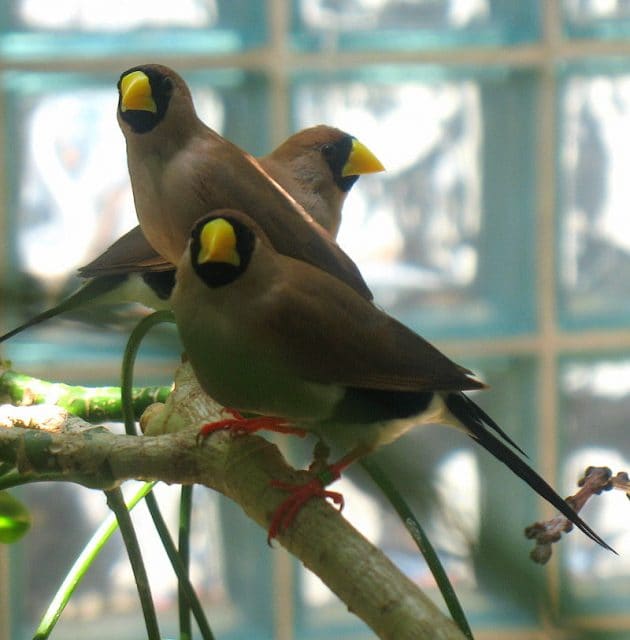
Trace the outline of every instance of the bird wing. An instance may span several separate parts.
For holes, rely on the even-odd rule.
[[[225,139],[221,139],[220,147],[214,139],[195,168],[196,176],[193,188],[199,198],[208,205],[208,210],[226,207],[243,211],[260,226],[277,252],[316,266],[344,282],[364,298],[372,300],[372,294],[355,263],[289,193],[266,172],[256,159]]]
[[[42,312],[15,328],[0,337],[0,343],[7,340],[29,328],[56,316],[86,305],[90,302],[96,301],[103,296],[119,287],[125,279],[125,275],[111,275],[89,280],[80,288],[75,292],[63,300],[57,305]]]
[[[471,372],[453,362],[424,339],[359,295],[349,287],[319,270],[293,260],[286,260],[282,268],[283,278],[268,290],[264,322],[275,350],[297,374],[312,381],[339,384],[352,387],[407,391],[464,390],[483,388],[483,383],[471,377]]]
[[[140,227],[137,226],[125,234],[115,242],[103,253],[93,261],[79,269],[80,276],[86,278],[101,276],[122,274],[136,272],[173,270],[173,265],[160,256],[152,247],[146,239]]]

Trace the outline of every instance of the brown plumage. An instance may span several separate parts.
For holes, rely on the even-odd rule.
[[[341,209],[347,193],[362,172],[377,167],[370,154],[353,148],[357,143],[352,136],[332,127],[321,125],[297,132],[268,155],[259,159],[259,164],[305,208],[309,210],[316,221],[334,237],[341,217]],[[111,304],[126,302],[138,302],[155,309],[168,308],[168,299],[174,280],[174,266],[157,253],[146,239],[139,226],[125,234],[96,259],[79,270],[82,276],[90,279],[85,285],[55,306],[37,315],[0,337],[0,342],[7,340],[25,329],[57,315],[92,303]]]
[[[297,202],[294,198],[265,172],[256,159],[225,139],[208,127],[197,117],[188,87],[179,75],[167,67],[152,64],[135,67],[122,74],[119,84],[118,120],[127,144],[127,159],[136,209],[141,228],[150,245],[168,262],[177,263],[185,247],[192,223],[212,209],[231,207],[248,210],[267,234],[277,251],[309,263],[332,274],[370,300],[371,294],[355,264]]]
[[[329,232],[334,239],[337,235],[341,221],[341,211],[348,192],[360,175],[378,170],[378,164],[361,165],[352,169],[346,167],[350,161],[348,152],[342,152],[345,144],[348,148],[353,138],[341,130],[325,125],[321,125],[305,129],[291,136],[270,154],[259,159],[260,166],[298,201],[317,223]],[[321,151],[327,148],[331,148],[331,155]]]
[[[351,145],[356,140],[349,134],[328,125],[319,125],[296,132],[269,154],[258,159],[259,166],[302,206],[320,226],[335,238],[340,224],[342,208],[347,194],[360,175],[378,169],[369,156],[365,160],[360,156],[351,174],[344,176],[353,157]],[[97,258],[79,270],[82,277],[92,277],[150,270],[158,271],[172,269],[172,263],[160,256],[150,244],[139,226],[124,235]],[[323,149],[332,148],[332,154],[324,154]]]
[[[205,391],[224,406],[263,415],[294,422],[295,426],[316,432],[326,441],[338,442],[350,452],[330,467],[334,477],[360,456],[403,435],[409,429],[419,424],[440,423],[460,428],[513,471],[594,541],[610,548],[549,485],[512,449],[520,450],[507,434],[462,391],[484,387],[468,370],[450,360],[421,337],[386,314],[339,279],[307,263],[278,253],[260,226],[241,211],[219,210],[200,220],[193,229],[189,246],[179,263],[171,301],[180,336],[195,374]],[[337,495],[323,492],[320,482],[313,481],[304,486],[288,488],[294,495],[276,512],[270,532],[271,537],[286,524],[286,514],[293,514],[310,495]]]

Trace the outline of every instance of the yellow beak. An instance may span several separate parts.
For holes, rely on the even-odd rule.
[[[236,235],[233,227],[229,222],[222,218],[217,218],[205,224],[201,232],[200,238],[201,248],[197,260],[198,264],[202,264],[210,262],[226,263],[235,266],[240,266],[240,257],[236,249]]]
[[[153,98],[149,79],[147,75],[141,71],[137,70],[127,74],[120,80],[121,107],[121,111],[134,110],[148,111],[153,113],[157,113],[157,107]]]
[[[375,155],[361,142],[354,138],[353,140],[351,152],[347,161],[342,170],[342,177],[379,172],[384,171],[385,168]]]

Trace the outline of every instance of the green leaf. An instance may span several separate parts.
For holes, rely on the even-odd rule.
[[[31,521],[30,515],[26,507],[19,501],[6,491],[0,491],[0,543],[9,544],[16,542],[27,532],[30,527]]]

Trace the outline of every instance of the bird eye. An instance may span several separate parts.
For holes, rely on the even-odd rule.
[[[173,87],[173,83],[172,79],[168,77],[164,77],[162,81],[162,87],[164,94],[169,95],[172,93]]]
[[[321,150],[322,154],[326,157],[331,157],[334,153],[334,146],[329,143],[322,145]]]

